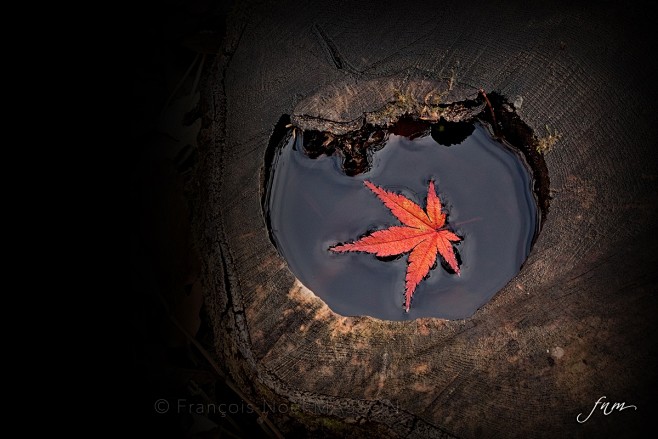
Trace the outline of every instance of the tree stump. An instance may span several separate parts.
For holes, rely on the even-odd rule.
[[[658,200],[658,173],[654,157],[658,143],[655,48],[649,6],[581,5],[439,2],[388,5],[323,1],[305,3],[285,2],[237,5],[228,23],[224,49],[211,70],[203,98],[204,120],[195,230],[202,257],[206,307],[216,340],[210,350],[285,434],[298,426],[338,436],[409,437],[559,437],[632,435],[649,423],[655,407],[656,327],[656,204]],[[475,97],[479,88],[506,96],[539,139],[551,140],[545,153],[552,196],[549,215],[521,273],[469,319],[454,321],[427,318],[402,323],[337,315],[295,279],[269,239],[261,207],[265,151],[275,125],[282,115],[319,117],[343,125],[394,101],[400,92],[416,97],[435,87],[447,103]],[[585,423],[579,423],[603,395],[607,402],[638,406],[606,415],[598,408]]]

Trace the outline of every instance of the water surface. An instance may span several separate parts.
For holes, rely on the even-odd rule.
[[[323,155],[313,159],[304,154],[302,135],[288,135],[275,155],[268,192],[266,209],[275,245],[299,280],[327,303],[332,310],[344,316],[366,315],[385,320],[405,320],[423,317],[458,319],[469,317],[515,276],[529,253],[538,225],[538,208],[532,193],[532,178],[519,153],[503,143],[492,138],[485,127],[476,123],[472,134],[459,144],[448,147],[439,144],[429,135],[412,139],[390,133],[383,148],[373,153],[371,170],[356,176],[347,176],[342,172],[339,157]],[[356,240],[367,232],[401,224],[363,183],[364,179],[403,194],[424,207],[429,179],[434,180],[447,217],[449,227],[464,239],[455,246],[461,261],[461,277],[450,273],[439,264],[415,290],[409,313],[404,312],[404,282],[408,254],[391,261],[384,261],[365,253],[335,253],[328,250],[331,245]]]

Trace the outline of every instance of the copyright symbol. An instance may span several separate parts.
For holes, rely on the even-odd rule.
[[[154,404],[154,409],[156,413],[160,414],[164,414],[168,412],[169,408],[169,403],[167,400],[163,399],[158,399]]]

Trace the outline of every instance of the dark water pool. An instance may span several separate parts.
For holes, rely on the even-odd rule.
[[[537,203],[532,192],[532,176],[519,153],[491,136],[485,126],[475,123],[473,133],[459,144],[448,147],[439,144],[429,135],[412,139],[389,133],[384,147],[373,153],[371,170],[356,176],[348,176],[342,171],[340,158],[335,156],[310,158],[303,152],[303,134],[287,135],[274,155],[265,207],[275,245],[299,280],[327,303],[332,310],[344,316],[366,315],[385,320],[407,320],[422,317],[457,319],[469,317],[518,273],[530,250],[539,222]],[[455,246],[461,261],[459,278],[438,264],[416,288],[409,313],[404,312],[404,282],[408,254],[394,260],[384,261],[365,253],[332,253],[327,248],[338,243],[354,241],[365,233],[401,224],[362,182],[368,180],[389,190],[401,193],[424,207],[429,179],[434,180],[451,229],[464,239]]]

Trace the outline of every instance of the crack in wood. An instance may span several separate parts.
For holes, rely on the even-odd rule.
[[[357,74],[361,73],[353,67],[351,63],[343,56],[333,41],[319,24],[315,23],[312,27],[313,31],[318,38],[321,45],[329,56],[336,69],[346,71],[350,73]]]

